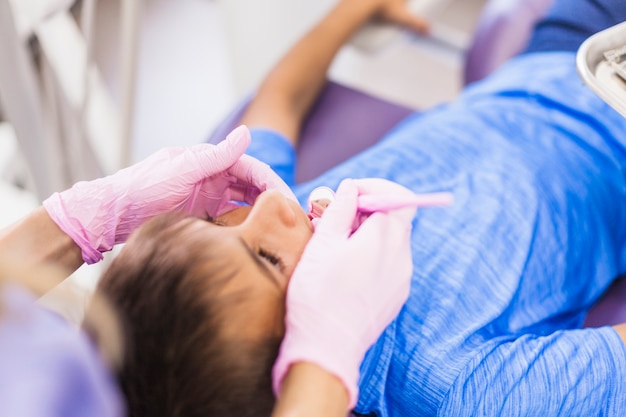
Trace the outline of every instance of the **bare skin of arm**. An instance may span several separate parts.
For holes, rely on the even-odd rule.
[[[283,381],[281,392],[273,413],[272,417],[316,417],[320,416],[331,417],[344,417],[348,415],[348,393],[340,380],[316,365],[308,363],[297,363],[290,368]]]
[[[16,223],[0,231],[0,254],[6,259],[35,267],[48,265],[63,269],[70,274],[83,264],[80,248],[75,244],[73,240],[60,229],[49,216],[44,207],[39,207],[35,211]]]
[[[300,40],[290,50],[269,73],[261,84],[255,97],[242,117],[241,123],[251,127],[263,127],[272,129],[281,133],[296,146],[302,123],[319,94],[326,81],[326,73],[335,56],[340,49],[363,24],[372,19],[378,19],[405,26],[417,32],[425,33],[428,28],[426,21],[411,14],[406,8],[406,0],[341,0],[329,13]]]
[[[626,345],[626,323],[621,323],[623,324],[620,324],[612,326],[617,333],[620,337],[623,343]]]

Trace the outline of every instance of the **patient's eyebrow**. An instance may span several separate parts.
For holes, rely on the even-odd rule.
[[[280,286],[275,275],[271,271],[267,265],[267,264],[263,262],[260,258],[241,237],[238,238],[240,242],[254,261],[261,271],[263,275],[267,278],[276,286],[280,289]]]

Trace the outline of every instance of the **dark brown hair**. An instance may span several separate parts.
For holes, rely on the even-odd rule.
[[[213,246],[208,238],[189,226],[196,220],[167,215],[151,220],[132,237],[101,279],[97,291],[109,298],[119,311],[126,325],[126,348],[119,380],[127,400],[129,415],[133,417],[149,417],[270,416],[275,400],[271,390],[271,368],[277,354],[280,341],[278,336],[268,336],[261,340],[237,340],[225,336],[222,331],[227,325],[227,310],[242,303],[251,295],[244,292],[226,295],[221,290],[236,272],[236,266]]]

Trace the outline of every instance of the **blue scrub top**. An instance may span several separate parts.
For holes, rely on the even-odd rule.
[[[355,412],[383,416],[558,416],[626,416],[626,349],[613,328],[580,329],[587,312],[617,276],[626,272],[626,121],[585,87],[576,72],[573,52],[547,52],[518,56],[484,81],[469,87],[456,102],[408,117],[376,145],[312,181],[294,187],[303,206],[310,191],[321,184],[335,189],[343,178],[380,177],[395,181],[417,192],[451,191],[456,198],[453,207],[421,209],[414,218],[412,242],[414,268],[410,298],[401,312],[366,355],[361,367],[360,396]],[[272,165],[273,158],[280,158],[281,170],[293,171],[294,153],[287,141],[277,141],[273,132],[254,130],[252,155]],[[271,148],[262,144],[271,135]]]

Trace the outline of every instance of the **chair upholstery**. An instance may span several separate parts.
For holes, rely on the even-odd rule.
[[[606,325],[613,325],[621,323],[626,323],[626,278],[622,277],[616,281],[612,285],[603,296],[599,302],[589,311],[584,324],[585,327],[598,327]]]
[[[296,182],[303,182],[316,177],[330,168],[372,145],[403,118],[413,112],[412,109],[383,100],[334,82],[328,81],[302,128],[297,154]],[[208,139],[208,143],[219,143],[238,123],[249,102],[249,98],[241,103],[217,128]]]

